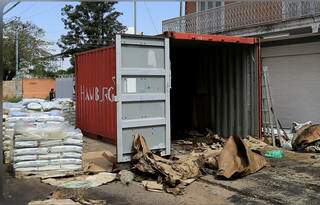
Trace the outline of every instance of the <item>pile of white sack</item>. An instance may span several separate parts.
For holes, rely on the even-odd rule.
[[[13,147],[13,165],[15,172],[30,172],[53,171],[74,171],[82,169],[82,152],[83,138],[81,131],[63,123],[57,124],[46,123],[44,124],[33,124],[25,122],[17,122],[14,128]]]
[[[65,137],[64,132],[72,133],[77,136],[78,140],[81,140],[81,145],[77,144],[78,147],[82,147],[82,135],[80,131],[74,129],[74,119],[72,125],[65,118],[75,118],[74,115],[70,117],[64,110],[74,110],[74,104],[72,100],[68,99],[57,99],[53,101],[46,101],[42,99],[24,99],[20,102],[14,103],[3,102],[4,114],[4,121],[3,125],[4,135],[3,141],[4,147],[4,161],[8,164],[13,162],[15,163],[18,161],[13,161],[14,156],[14,151],[17,149],[24,148],[29,149],[34,147],[19,147],[19,142],[17,147],[14,140],[17,135],[21,137],[17,139],[24,142],[24,138],[29,139],[28,133],[22,133],[23,129],[28,130],[36,128],[42,131],[42,135],[47,136],[46,132],[48,132],[57,134],[57,139],[65,139],[58,135],[60,134]],[[79,160],[76,160],[74,164],[74,168],[79,168]],[[39,142],[42,145],[44,141],[46,141],[45,136]],[[17,129],[20,125],[20,130],[17,134]],[[35,156],[29,158],[34,160]],[[52,132],[52,130],[56,129],[56,131]],[[20,160],[21,156],[17,159]],[[81,134],[81,139],[79,138]]]

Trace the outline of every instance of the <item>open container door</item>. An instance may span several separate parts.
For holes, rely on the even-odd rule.
[[[133,136],[138,133],[143,136],[151,150],[158,151],[163,155],[170,155],[170,73],[169,50],[169,39],[165,38],[138,36],[121,35],[116,35],[116,90],[117,94],[116,98],[117,106],[117,162],[125,162],[131,159]]]

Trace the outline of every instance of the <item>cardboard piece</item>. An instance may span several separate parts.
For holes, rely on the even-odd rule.
[[[135,135],[134,138],[133,147],[135,151],[135,154],[132,161],[134,165],[134,169],[136,169],[142,172],[151,174],[161,177],[162,181],[166,187],[175,187],[180,184],[184,180],[197,177],[201,175],[201,168],[203,164],[203,158],[199,155],[187,155],[176,161],[168,160],[154,154],[150,151],[143,137],[139,135]]]
[[[223,149],[220,154],[218,158],[218,175],[228,179],[236,177],[242,177],[254,173],[258,171],[268,164],[264,157],[258,154],[251,151],[245,143],[239,137],[231,136],[225,144]]]
[[[42,180],[43,183],[46,183],[55,186],[66,188],[74,188],[72,189],[81,188],[89,188],[101,186],[101,185],[106,184],[115,180],[116,178],[116,174],[112,173],[102,172],[97,174],[88,176],[84,175],[75,177],[63,178],[56,178],[58,179],[52,178]]]
[[[320,125],[318,124],[314,124],[316,125],[306,126],[305,128],[303,127],[299,130],[298,131],[295,139],[292,144],[293,149],[296,150],[303,150],[309,146],[311,146],[318,141],[320,141]],[[309,150],[308,148],[307,151]]]

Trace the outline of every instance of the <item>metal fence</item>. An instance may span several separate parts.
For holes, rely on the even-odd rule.
[[[162,22],[163,31],[187,32],[194,33],[218,33],[243,28],[269,24],[298,19],[307,17],[320,16],[320,1],[282,1],[244,1],[228,4],[224,6],[218,7],[184,16],[166,20]]]

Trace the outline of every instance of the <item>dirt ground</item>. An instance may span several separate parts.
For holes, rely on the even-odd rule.
[[[139,182],[134,182],[128,186],[124,185],[120,182],[116,181],[96,188],[85,190],[85,197],[91,199],[101,199],[106,200],[108,204],[112,205],[131,204],[188,204],[192,205],[209,204],[294,204],[319,204],[320,196],[320,155],[312,154],[285,152],[285,157],[281,159],[277,159],[269,160],[270,166],[256,173],[240,179],[234,180],[217,180],[211,175],[207,175],[202,177],[187,187],[184,195],[175,196],[165,193],[158,193],[146,191]],[[0,205],[24,205],[33,200],[40,200],[48,198],[52,192],[58,189],[55,187],[41,183],[39,179],[19,179],[13,178],[10,174],[6,174],[4,186],[4,199],[0,201]],[[115,148],[111,145],[94,140],[86,138],[85,152],[97,152],[107,150],[114,152]]]

